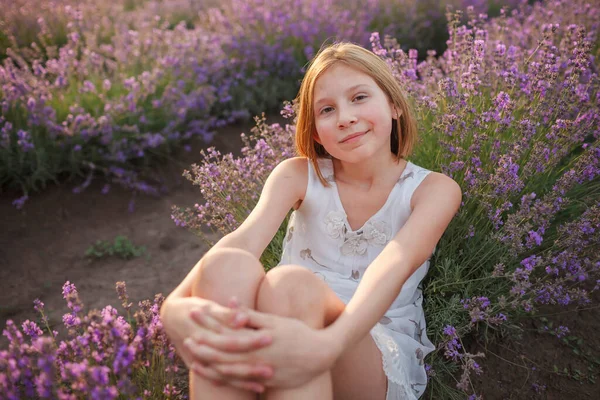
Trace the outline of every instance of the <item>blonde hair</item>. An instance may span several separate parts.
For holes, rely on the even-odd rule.
[[[343,63],[370,76],[385,94],[399,113],[399,117],[393,121],[391,135],[391,151],[396,157],[396,162],[411,153],[417,138],[417,123],[403,90],[393,76],[389,66],[380,58],[372,52],[352,43],[340,42],[321,49],[311,62],[302,81],[301,86],[295,101],[298,105],[295,142],[297,154],[309,159],[324,186],[329,186],[323,176],[318,164],[318,158],[326,158],[328,154],[322,145],[315,141],[316,129],[313,103],[315,83],[319,77],[333,65],[339,63]]]

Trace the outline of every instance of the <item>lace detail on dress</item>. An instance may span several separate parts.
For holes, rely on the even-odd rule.
[[[369,220],[364,224],[363,228],[355,232],[348,230],[345,220],[346,216],[342,211],[330,211],[326,216],[324,221],[327,234],[333,239],[343,238],[343,243],[340,247],[342,255],[364,255],[369,245],[385,246],[391,238],[391,229],[388,223],[383,220]]]
[[[344,218],[344,213],[336,211],[332,211],[327,214],[324,222],[326,226],[327,233],[331,238],[336,239],[341,237],[345,237],[346,232],[346,228]]]
[[[399,352],[397,343],[387,334],[380,323],[377,323],[371,331],[374,340],[382,355],[382,360],[383,368],[388,380],[398,385],[398,390],[399,398],[393,400],[416,400],[417,398],[411,389],[410,383],[408,380],[408,374],[401,363],[402,358]]]
[[[323,178],[327,181],[326,182],[335,184],[335,179],[333,175],[331,174]]]

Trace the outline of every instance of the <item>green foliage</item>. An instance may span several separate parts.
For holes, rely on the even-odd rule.
[[[119,235],[115,237],[114,242],[100,240],[86,250],[85,256],[87,257],[99,259],[100,258],[112,256],[117,256],[123,259],[129,259],[142,256],[146,253],[146,247],[144,246],[137,247],[125,236]]]
[[[170,382],[169,375],[167,372],[169,367],[171,367],[171,361],[166,359],[164,355],[154,352],[152,355],[149,365],[138,368],[134,371],[132,379],[136,384],[137,387],[144,388],[150,396],[144,398],[151,400],[165,399],[171,397],[166,397],[163,391],[166,385]]]
[[[283,248],[283,243],[286,233],[289,218],[289,214],[282,223],[279,228],[274,237],[265,250],[262,255],[260,260],[264,267],[266,272],[267,271],[274,267],[279,263],[281,256]]]

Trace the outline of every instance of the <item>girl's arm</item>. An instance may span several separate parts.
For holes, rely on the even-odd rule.
[[[307,160],[303,158],[293,158],[284,161],[277,165],[267,179],[258,202],[254,209],[238,229],[226,235],[215,244],[206,254],[215,249],[226,247],[244,249],[259,258],[276,233],[279,227],[289,211],[293,206],[304,198],[308,179],[308,167]],[[172,299],[190,297],[192,292],[192,286],[195,273],[201,263],[199,261],[190,272],[165,300],[165,306]]]
[[[342,341],[338,351],[343,351],[360,340],[370,331],[386,312],[400,292],[401,288],[414,271],[430,257],[436,245],[460,206],[462,198],[460,186],[450,178],[442,174],[432,173],[419,186],[413,195],[414,208],[407,221],[397,234],[369,266],[363,276],[354,295],[336,321],[326,328],[327,335]]]

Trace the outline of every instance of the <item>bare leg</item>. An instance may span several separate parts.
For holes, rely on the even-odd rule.
[[[213,251],[203,258],[192,291],[191,295],[211,300],[226,306],[229,299],[233,296],[238,297],[239,304],[255,310],[257,290],[265,275],[263,267],[253,255],[240,249],[225,248]],[[206,400],[216,399],[221,400],[257,400],[257,394],[252,392],[227,386],[216,386],[206,379],[190,372],[190,399],[195,400],[199,399]]]
[[[339,310],[332,311],[339,315],[345,305],[338,299],[328,298],[335,295],[328,288],[324,282],[318,278],[309,270],[300,266],[286,265],[273,270],[268,273],[260,286],[257,298],[256,309],[260,311],[288,317],[296,318],[317,329],[323,328],[330,322],[332,310],[326,306],[333,304],[339,304]],[[331,371],[327,371],[320,376],[297,388],[287,389],[267,388],[266,395],[267,400],[299,400],[310,399],[329,400],[333,398],[333,392],[331,376]]]

